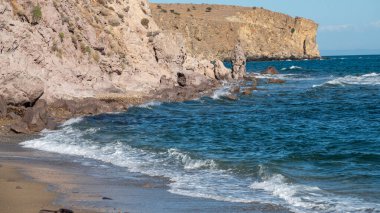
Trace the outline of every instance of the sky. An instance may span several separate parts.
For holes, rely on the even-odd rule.
[[[319,24],[318,36],[317,36],[319,47],[322,55],[347,54],[380,54],[380,0],[237,0],[233,1],[229,0],[149,0],[155,3],[189,3],[200,4],[204,3],[211,4],[220,4],[235,5],[253,7],[263,7],[270,10],[287,14],[293,16],[298,16],[308,18],[313,20]]]

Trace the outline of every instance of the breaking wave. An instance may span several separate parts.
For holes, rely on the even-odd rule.
[[[161,105],[162,103],[158,101],[152,101],[150,102],[149,102],[136,106],[142,108],[152,109],[152,107]]]
[[[220,88],[214,91],[214,92],[211,96],[212,99],[217,100],[223,98],[221,97],[225,97],[231,94],[230,90],[232,86],[233,85],[228,84],[224,84],[226,85],[222,85],[224,86]]]
[[[293,66],[295,65],[291,66],[288,68],[284,68],[280,69],[283,71],[288,70],[299,70],[303,69],[303,68],[299,66]]]
[[[349,85],[380,85],[380,74],[376,73],[368,73],[370,74],[366,74],[357,76],[349,75],[342,77],[337,78],[332,80],[330,80],[320,85],[314,85],[313,87],[325,86],[326,85],[336,85],[340,86]]]
[[[65,123],[61,130],[41,132],[43,137],[21,143],[23,147],[93,159],[112,164],[116,166],[127,168],[130,172],[137,172],[152,176],[162,176],[170,179],[169,192],[182,195],[231,202],[240,202],[245,203],[258,202],[266,204],[280,205],[290,209],[295,212],[331,212],[335,211],[350,212],[370,211],[380,209],[379,204],[367,203],[356,198],[342,197],[329,193],[317,187],[290,183],[284,175],[267,173],[261,165],[258,177],[242,178],[229,169],[221,169],[217,162],[211,159],[201,159],[174,148],[158,151],[152,151],[136,148],[120,141],[111,141],[106,143],[87,139],[86,135],[95,134],[97,129],[82,131],[71,125],[80,121],[80,119],[73,119]]]

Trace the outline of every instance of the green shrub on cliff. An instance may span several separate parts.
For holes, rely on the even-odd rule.
[[[42,18],[42,12],[41,8],[39,4],[37,4],[37,5],[33,7],[32,14],[32,24],[34,24],[34,25],[39,23],[39,22]]]
[[[293,27],[291,30],[292,35],[295,31],[295,29]]]
[[[62,32],[59,33],[60,41],[63,42],[64,40],[64,33]]]
[[[149,26],[149,20],[147,18],[143,18],[141,21],[141,24],[146,28],[150,27]]]

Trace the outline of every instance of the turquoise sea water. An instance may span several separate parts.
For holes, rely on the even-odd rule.
[[[230,85],[226,85],[218,90],[210,97],[204,97],[198,100],[175,103],[150,102],[133,108],[123,113],[101,115],[71,120],[65,123],[58,131],[43,132],[41,138],[21,143],[25,147],[77,156],[110,163],[116,167],[153,176],[161,176],[169,179],[168,192],[194,197],[211,199],[229,202],[260,203],[283,207],[295,212],[380,212],[380,56],[342,56],[322,60],[296,61],[254,62],[248,64],[248,72],[257,72],[271,65],[275,66],[282,74],[274,76],[258,75],[263,83],[268,76],[286,80],[286,84],[260,84],[259,89],[248,96],[239,96],[239,100],[233,101],[224,98]]]

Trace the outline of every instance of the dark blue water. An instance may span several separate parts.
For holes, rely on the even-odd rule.
[[[380,56],[343,56],[323,60],[260,62],[248,63],[248,71],[257,72],[269,66],[275,66],[282,74],[273,76],[260,75],[261,82],[260,89],[247,96],[240,96],[238,101],[231,101],[222,97],[227,94],[228,85],[215,92],[213,96],[180,103],[163,103],[153,102],[132,108],[125,113],[101,115],[82,119],[72,120],[58,131],[44,133],[42,138],[24,143],[25,146],[42,150],[82,156],[108,162],[135,172],[139,172],[153,176],[163,176],[170,179],[169,191],[178,194],[203,198],[208,198],[229,202],[256,202],[281,206],[295,212],[380,212]],[[268,77],[285,79],[286,84],[264,84]]]

